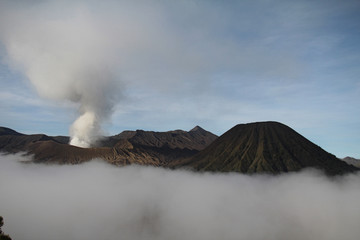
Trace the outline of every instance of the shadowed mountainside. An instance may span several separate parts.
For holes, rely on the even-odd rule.
[[[41,134],[27,135],[19,133],[11,129],[2,127],[0,129],[0,150],[9,153],[25,152],[34,156],[34,162],[43,162],[68,163],[74,164],[88,161],[94,158],[101,158],[112,164],[120,165],[135,164],[160,166],[165,165],[172,160],[186,158],[191,156],[203,149],[218,137],[198,126],[188,132],[180,130],[165,132],[157,132],[137,130],[138,131],[125,131],[117,135],[103,138],[98,147],[86,148],[81,148],[73,146],[67,144],[70,138],[61,136],[52,137]]]
[[[196,170],[205,171],[212,171],[252,173],[260,173],[264,172],[273,173],[297,171],[307,167],[313,167],[323,170],[330,175],[338,174],[355,171],[357,169],[341,161],[331,154],[325,151],[302,136],[290,128],[280,123],[274,122],[257,122],[259,123],[240,124],[232,128],[221,136],[205,149],[193,157],[182,162],[174,162],[174,165],[190,166]]]

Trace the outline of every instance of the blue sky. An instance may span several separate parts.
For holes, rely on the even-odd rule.
[[[106,134],[115,134],[128,129],[140,129],[162,131],[177,129],[188,130],[197,125],[220,135],[235,125],[241,123],[272,120],[281,122],[291,127],[321,147],[339,157],[352,156],[360,159],[360,1],[196,1],[146,1],[134,3],[130,1],[38,1],[8,1],[0,0],[0,115],[0,124],[25,133],[45,133],[49,135],[68,135],[70,126],[78,116],[82,106],[75,96],[67,93],[69,88],[79,88],[78,77],[86,88],[91,85],[101,88],[105,85],[109,86],[100,95],[107,99],[104,106],[110,109],[102,121],[102,126]],[[91,76],[89,81],[83,75],[94,70],[94,66],[100,66],[95,77]],[[111,75],[111,80],[103,80],[103,75]]]

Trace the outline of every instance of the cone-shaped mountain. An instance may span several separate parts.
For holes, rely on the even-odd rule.
[[[287,126],[277,122],[256,122],[258,123],[241,124],[237,125],[225,133],[206,148],[187,161],[186,165],[202,171],[214,171],[252,173],[263,172],[278,173],[283,172],[296,171],[308,167],[312,167],[324,170],[326,173],[331,175],[354,171],[356,168],[341,161],[334,156],[308,140],[292,129]]]

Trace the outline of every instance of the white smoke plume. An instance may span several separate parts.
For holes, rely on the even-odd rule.
[[[185,239],[200,240],[261,240],[265,239],[272,240],[286,239],[301,240],[353,240],[359,237],[360,208],[358,202],[360,195],[360,175],[350,175],[334,179],[330,179],[318,172],[310,170],[298,173],[285,174],[278,176],[248,176],[240,174],[229,174],[195,173],[184,171],[173,171],[160,168],[133,166],[120,168],[112,166],[100,161],[94,161],[80,165],[57,165],[21,164],[17,161],[27,159],[17,155],[0,156],[0,215],[4,216],[5,224],[2,230],[16,240],[56,240],[65,239],[88,240],[108,239],[145,240],[181,240]]]
[[[27,77],[40,95],[45,98],[60,101],[69,101],[78,104],[79,117],[70,128],[71,144],[83,147],[89,147],[102,135],[101,126],[103,122],[109,119],[116,101],[120,95],[119,80],[115,70],[115,62],[114,39],[110,38],[110,34],[100,19],[97,19],[91,11],[85,7],[74,4],[69,7],[51,2],[30,2],[21,7],[15,3],[2,3],[0,9],[0,38],[7,52],[7,61],[18,70],[22,71]]]

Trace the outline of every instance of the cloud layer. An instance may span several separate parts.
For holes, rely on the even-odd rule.
[[[286,239],[303,240],[310,239],[329,240],[334,239],[354,240],[360,235],[358,224],[360,220],[360,210],[357,203],[360,196],[360,175],[350,175],[335,179],[329,179],[318,172],[310,170],[299,173],[287,174],[275,177],[267,176],[249,176],[238,174],[203,174],[184,171],[172,171],[159,168],[133,166],[120,168],[109,165],[99,161],[93,161],[85,164],[72,166],[21,164],[17,161],[27,159],[18,155],[2,155],[0,159],[0,213],[5,219],[4,231],[14,239],[20,240],[75,239],[79,240],[104,239],[195,239],[238,239],[255,240],[266,239],[273,240]]]

